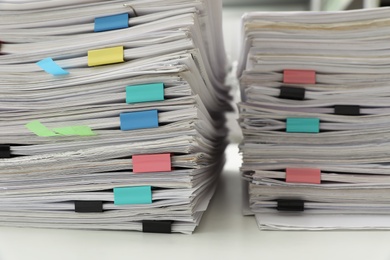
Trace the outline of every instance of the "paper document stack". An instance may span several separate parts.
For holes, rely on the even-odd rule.
[[[228,89],[224,84],[227,67],[222,37],[222,2],[189,0],[81,1],[56,0],[52,1],[26,1],[20,2],[0,1],[0,38],[1,42],[0,69],[0,225],[5,226],[112,230],[132,230],[167,233],[175,232],[192,233],[198,224],[214,192],[217,180],[224,163],[224,150],[227,144],[224,112],[230,109]]]
[[[254,213],[261,229],[283,229],[287,230],[306,229],[390,229],[390,223],[390,138],[390,35],[390,8],[338,12],[250,13],[243,16],[242,31],[242,49],[238,71],[240,82],[242,101],[239,105],[240,116],[239,122],[245,137],[239,148],[244,157],[241,172],[247,183],[250,211]]]

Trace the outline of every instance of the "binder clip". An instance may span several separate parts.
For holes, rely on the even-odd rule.
[[[282,99],[300,100],[304,100],[305,98],[305,90],[304,88],[294,87],[282,86],[280,89],[280,93],[279,98]]]
[[[143,220],[142,223],[142,231],[145,233],[163,233],[168,234],[172,232],[172,225],[173,221],[169,221],[165,220],[161,221],[145,220]]]
[[[304,201],[302,200],[292,200],[284,199],[280,199],[278,200],[277,201],[277,209],[278,211],[295,212],[300,212],[304,211]]]
[[[74,202],[75,208],[75,212],[80,213],[99,213],[103,212],[103,202],[101,201],[76,201]]]
[[[0,158],[10,158],[11,156],[11,149],[9,145],[0,145]]]

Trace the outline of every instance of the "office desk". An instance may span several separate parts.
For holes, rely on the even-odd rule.
[[[242,217],[241,212],[241,183],[238,171],[240,163],[237,147],[232,145],[227,150],[228,161],[220,181],[219,187],[209,207],[194,235],[166,234],[146,234],[138,232],[121,232],[99,231],[64,230],[46,229],[0,228],[0,260],[36,259],[43,260],[95,259],[183,259],[187,260],[196,259],[260,259],[268,260],[283,259],[308,259],[312,260],[331,259],[362,259],[379,260],[390,259],[390,231],[328,232],[297,232],[259,231],[256,224],[254,217]]]

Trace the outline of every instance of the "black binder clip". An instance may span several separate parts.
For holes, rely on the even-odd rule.
[[[75,212],[80,213],[99,213],[103,212],[103,202],[101,201],[76,201],[74,202],[75,206]]]
[[[360,115],[360,106],[356,105],[335,105],[334,108],[334,113],[338,115],[356,116]]]
[[[173,221],[165,221],[167,220],[161,221],[147,220],[143,220],[142,222],[143,232],[148,233],[164,233],[168,234],[172,232],[172,225]]]
[[[11,153],[10,146],[8,145],[0,145],[0,158],[9,158],[11,157]]]
[[[280,211],[296,212],[300,212],[304,211],[304,201],[302,200],[292,200],[284,199],[280,199],[278,200],[277,201],[277,210]]]
[[[300,100],[304,100],[305,98],[305,90],[304,88],[294,87],[282,86],[281,85],[279,98],[283,99]]]

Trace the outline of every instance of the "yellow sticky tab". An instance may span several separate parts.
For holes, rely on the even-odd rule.
[[[119,63],[124,62],[124,49],[123,45],[118,47],[114,47],[95,50],[88,51],[88,66],[96,66],[110,64]]]

